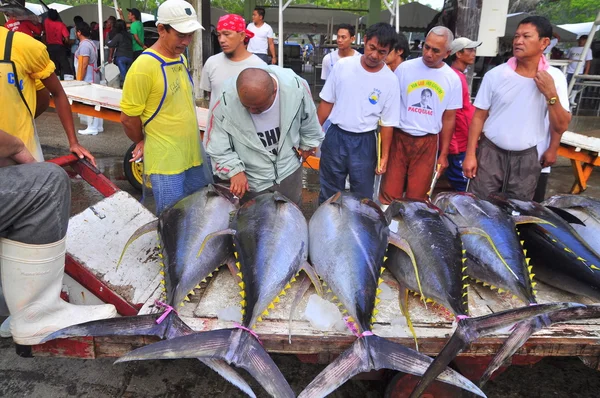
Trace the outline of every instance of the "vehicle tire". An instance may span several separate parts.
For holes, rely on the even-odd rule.
[[[132,144],[128,149],[125,154],[123,162],[123,167],[125,176],[129,183],[137,190],[141,192],[142,191],[143,177],[143,162],[132,162],[128,161],[132,158],[136,144]],[[149,180],[146,185],[149,189],[151,186]]]

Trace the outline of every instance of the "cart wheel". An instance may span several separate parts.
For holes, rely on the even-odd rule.
[[[409,397],[411,393],[416,386],[420,379],[420,377],[400,372],[392,378],[387,387],[384,396],[386,398],[405,398]],[[434,381],[421,396],[423,398],[453,398],[461,396],[461,390],[457,387],[445,383]]]
[[[136,144],[132,144],[128,149],[124,157],[123,166],[125,176],[128,181],[133,187],[139,191],[142,191],[143,177],[143,166],[142,162],[132,162],[128,161],[132,158],[134,148]],[[146,185],[147,189],[151,187],[150,181],[147,181]]]

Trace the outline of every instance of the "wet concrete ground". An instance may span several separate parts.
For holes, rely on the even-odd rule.
[[[58,358],[37,358],[27,359],[16,356],[11,339],[0,339],[0,396],[7,397],[174,397],[243,397],[240,392],[196,360],[156,361],[112,365],[112,359],[82,360]],[[600,389],[600,373],[587,367],[577,358],[546,358],[532,366],[513,366],[483,389],[489,397],[598,397]],[[130,143],[118,124],[105,122],[105,131],[97,136],[80,136],[80,141],[98,157],[98,167],[122,189],[141,197],[122,177],[122,158]],[[273,355],[274,359],[296,393],[300,392],[326,365],[308,364],[291,355]],[[47,112],[37,121],[46,158],[68,154],[66,139],[54,112]],[[332,397],[383,397],[388,383],[394,372],[384,372],[382,381],[350,380],[334,393]],[[81,179],[74,179],[72,184],[73,214],[80,212],[103,197]],[[552,172],[548,195],[568,191],[573,181],[572,172],[568,162],[562,159]],[[304,193],[304,212],[309,216],[316,207],[316,186],[318,179],[316,173],[309,170],[306,176],[307,188]],[[574,123],[577,131],[582,132],[600,129],[598,119],[582,118]],[[600,173],[592,176],[586,194],[600,198]],[[245,377],[259,397],[266,396],[262,389],[249,377]]]

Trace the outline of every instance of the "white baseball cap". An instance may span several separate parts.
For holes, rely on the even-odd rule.
[[[167,0],[159,6],[157,13],[157,18],[156,25],[160,24],[169,25],[178,32],[185,34],[193,32],[200,29],[204,29],[198,21],[196,12],[192,6],[187,2],[183,0]]]
[[[480,41],[473,41],[465,37],[461,37],[454,40],[451,45],[451,55],[455,54],[455,53],[464,49],[469,49],[478,47],[483,43]]]

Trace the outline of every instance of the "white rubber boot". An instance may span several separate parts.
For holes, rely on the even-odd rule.
[[[86,116],[87,118],[87,123],[88,127],[84,130],[78,130],[78,134],[85,135],[97,135],[99,132],[97,125],[97,123],[95,120],[96,118],[90,116]]]
[[[10,327],[11,317],[9,316],[0,326],[0,337],[3,338],[8,338],[12,337],[11,330],[10,332]]]
[[[15,343],[23,345],[32,345],[39,344],[42,339],[53,332],[65,327],[94,320],[116,317],[116,308],[112,305],[80,306],[67,303],[60,298],[65,261],[66,239],[53,243],[44,245],[31,245],[13,241],[5,238],[0,238],[0,264],[3,290],[6,302],[11,314],[11,332]]]
[[[97,132],[103,132],[103,119],[101,118],[94,118],[94,122],[97,130],[99,131]]]

